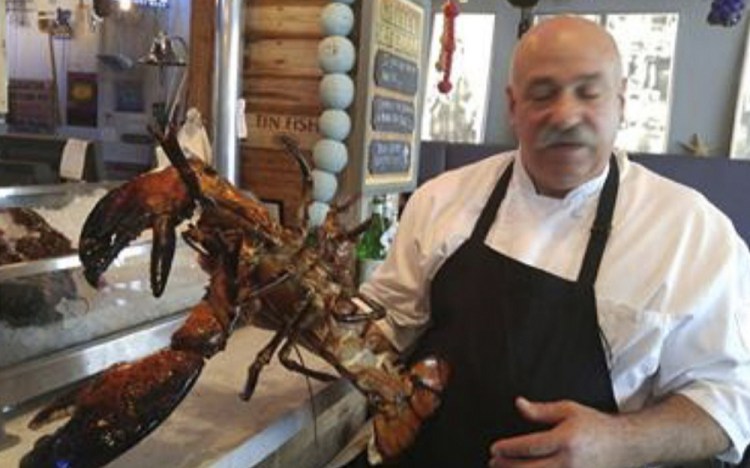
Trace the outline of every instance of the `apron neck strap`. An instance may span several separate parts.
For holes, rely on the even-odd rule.
[[[619,171],[615,156],[610,157],[609,171],[598,200],[596,216],[592,225],[589,240],[577,281],[582,284],[593,285],[596,279],[606,243],[609,236],[616,198],[619,187]],[[472,231],[471,238],[473,242],[483,243],[494,221],[500,205],[506,194],[513,171],[513,161],[511,161],[494,188],[492,193]]]
[[[512,160],[496,184],[490,197],[472,231],[471,240],[476,242],[483,243],[494,221],[500,205],[506,194],[513,171],[513,162]]]
[[[615,204],[619,187],[619,170],[616,159],[612,154],[610,161],[608,174],[598,200],[596,216],[592,225],[589,240],[577,281],[581,284],[594,285],[605,247],[610,233]]]

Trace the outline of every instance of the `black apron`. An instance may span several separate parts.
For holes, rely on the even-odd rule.
[[[447,359],[453,369],[441,407],[423,426],[414,445],[399,465],[413,467],[486,467],[490,446],[496,439],[543,429],[524,420],[516,410],[514,400],[519,395],[534,401],[550,401],[569,399],[606,412],[617,412],[606,358],[598,323],[593,286],[609,232],[619,181],[617,163],[612,156],[609,171],[599,199],[596,216],[578,280],[570,281],[517,261],[487,247],[484,242],[504,197],[512,174],[512,163],[504,172],[482,212],[471,235],[440,268],[431,286],[432,325],[420,340],[411,361],[433,354]]]

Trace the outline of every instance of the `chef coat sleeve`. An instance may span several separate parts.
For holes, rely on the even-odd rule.
[[[411,345],[424,330],[429,322],[428,287],[428,274],[430,258],[428,245],[431,207],[430,197],[422,190],[417,190],[410,199],[402,214],[394,241],[385,260],[375,271],[369,280],[361,286],[360,291],[383,305],[387,311],[386,317],[377,322],[378,326],[400,352]]]
[[[744,242],[729,229],[730,236],[711,236],[692,243],[692,247],[674,267],[681,270],[672,296],[669,301],[671,311],[680,316],[663,344],[654,390],[657,399],[674,392],[684,395],[704,410],[721,426],[732,442],[732,447],[719,457],[733,464],[739,462],[745,448],[750,441],[750,255]]]

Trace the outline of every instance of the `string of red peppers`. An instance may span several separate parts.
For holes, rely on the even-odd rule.
[[[441,39],[441,49],[438,61],[435,65],[436,69],[443,74],[441,81],[437,85],[439,92],[446,94],[452,89],[451,74],[453,56],[456,47],[455,34],[455,20],[459,13],[459,6],[456,0],[446,0],[442,7],[444,17],[443,32]]]

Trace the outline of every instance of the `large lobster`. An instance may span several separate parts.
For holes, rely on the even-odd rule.
[[[106,194],[89,214],[81,233],[79,252],[87,280],[94,286],[119,252],[145,229],[152,228],[151,288],[158,297],[166,285],[176,242],[175,228],[198,208],[200,217],[183,232],[184,241],[198,252],[201,265],[211,278],[204,298],[193,308],[182,326],[172,336],[170,346],[138,361],[113,365],[82,388],[62,397],[40,411],[29,424],[34,429],[62,416],[71,418],[53,434],[42,436],[21,462],[21,467],[89,467],[105,465],[145,437],[171,414],[198,378],[206,360],[222,350],[241,316],[249,316],[250,323],[276,331],[249,368],[242,399],[250,399],[261,371],[277,350],[281,362],[289,369],[321,380],[335,377],[310,369],[293,359],[291,353],[298,344],[319,355],[366,396],[374,415],[375,448],[385,460],[397,458],[413,441],[423,421],[436,411],[450,372],[444,361],[434,357],[419,361],[407,369],[398,364],[395,355],[372,323],[384,315],[383,307],[357,292],[341,264],[364,225],[346,231],[337,219],[349,203],[332,208],[321,226],[312,230],[284,228],[272,220],[262,203],[236,189],[202,161],[185,158],[172,128],[165,133],[154,132],[173,165],[163,171],[142,175]],[[309,194],[310,171],[301,153],[291,151],[301,167]]]

